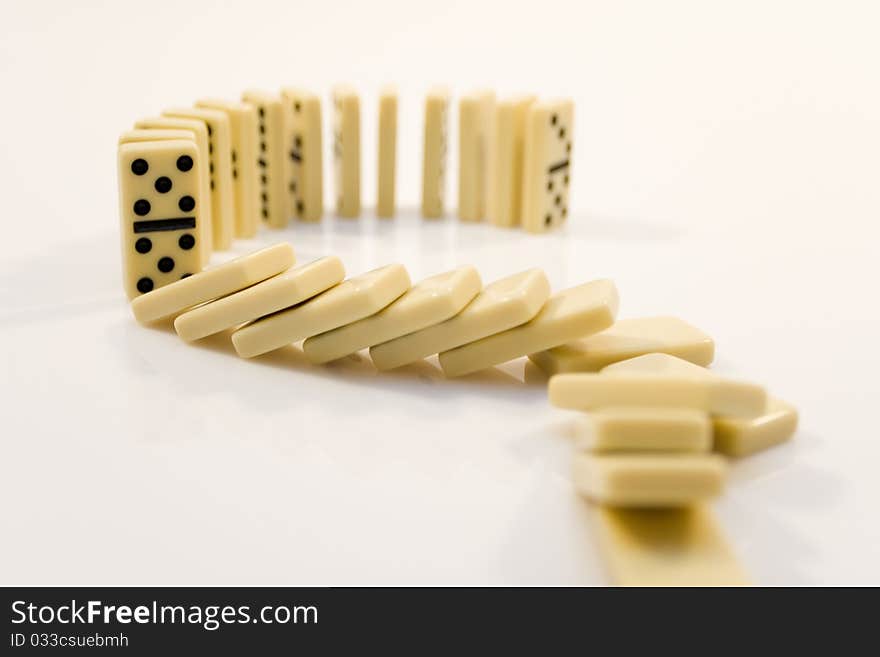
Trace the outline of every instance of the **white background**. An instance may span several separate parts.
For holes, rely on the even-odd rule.
[[[532,266],[544,266],[556,289],[605,275],[616,280],[622,297],[621,316],[675,313],[711,333],[718,342],[717,370],[758,382],[800,407],[803,426],[791,444],[735,464],[717,512],[745,565],[758,584],[880,583],[878,384],[878,248],[880,205],[879,6],[874,2],[316,2],[5,2],[0,5],[0,190],[3,194],[0,288],[2,451],[0,458],[0,583],[457,583],[583,584],[605,582],[583,505],[571,490],[565,413],[549,408],[543,384],[523,383],[522,360],[466,381],[444,381],[431,362],[398,374],[377,375],[366,360],[313,369],[294,350],[253,363],[236,359],[223,338],[188,347],[169,332],[135,325],[120,289],[115,139],[137,119],[206,95],[235,97],[244,88],[298,84],[326,95],[335,82],[352,82],[362,93],[365,217],[290,228],[235,245],[235,255],[284,238],[293,242],[301,262],[326,253],[341,255],[351,273],[396,260],[408,265],[414,279],[462,263],[475,263],[487,281]],[[540,237],[447,221],[426,223],[418,218],[422,97],[437,82],[459,93],[478,87],[574,97],[577,109],[571,222],[565,232]],[[376,91],[390,81],[400,88],[399,219],[374,220]]]

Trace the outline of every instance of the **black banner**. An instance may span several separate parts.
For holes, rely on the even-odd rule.
[[[725,648],[738,643],[749,646],[749,637],[788,633],[787,648],[832,628],[831,615],[795,590],[723,589],[680,590],[658,589],[512,588],[465,589],[461,588],[120,588],[3,588],[5,630],[3,654],[26,654],[31,652],[109,649],[130,654],[174,654],[213,651],[270,654],[333,654],[378,649],[413,655],[437,651],[468,652],[480,645],[492,650],[532,648],[540,653],[579,645],[585,652],[612,645],[616,651],[644,647],[682,650],[687,645],[697,648],[697,637],[715,636],[714,642],[700,650],[714,649],[722,637]],[[855,617],[849,616],[847,636],[860,626]]]

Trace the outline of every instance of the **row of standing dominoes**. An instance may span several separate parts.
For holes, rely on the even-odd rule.
[[[253,238],[261,223],[277,229],[286,226],[292,216],[304,221],[319,221],[323,215],[322,116],[320,98],[302,89],[284,88],[279,94],[248,90],[239,102],[203,98],[192,108],[173,108],[156,117],[140,120],[119,138],[119,171],[125,289],[129,299],[201,270],[214,250],[228,250],[234,238]],[[491,92],[479,92],[461,98],[459,121],[459,217],[467,222],[485,219],[498,226],[522,225],[532,233],[560,225],[567,218],[573,112],[571,101],[537,102],[532,96],[497,102]],[[337,213],[346,218],[361,214],[360,167],[360,99],[350,87],[336,87],[333,92],[333,145]],[[426,218],[443,216],[448,133],[449,93],[440,89],[429,92],[425,104],[421,211]],[[379,112],[377,216],[388,217],[395,215],[397,128],[397,93],[387,88],[380,93]]]

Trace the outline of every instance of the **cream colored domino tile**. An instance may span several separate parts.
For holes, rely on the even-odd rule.
[[[716,497],[723,489],[726,472],[726,466],[723,458],[714,454],[663,453],[651,454],[597,454],[586,452],[577,452],[574,457],[574,485],[578,492],[592,501],[609,506],[651,508],[684,506]]]
[[[489,140],[494,116],[495,96],[493,91],[483,90],[468,94],[459,100],[458,178],[458,215],[461,220],[470,221],[480,221],[484,219],[486,210],[488,156]]]
[[[335,177],[336,211],[339,216],[351,218],[360,216],[361,207],[360,178],[360,100],[354,89],[346,85],[340,85],[334,88],[332,95],[334,110],[334,167]]]
[[[642,509],[612,508],[591,504],[591,516],[598,538],[601,552],[610,572],[614,584],[621,586],[740,586],[749,584],[749,578],[734,553],[711,509],[704,503],[683,508],[665,509]]]
[[[650,353],[668,353],[701,366],[708,366],[714,358],[715,347],[713,339],[701,330],[675,317],[648,317],[618,320],[613,326],[595,335],[554,348],[529,355],[530,359],[549,375],[570,372],[586,372],[597,371],[613,363]]]
[[[394,217],[396,206],[396,154],[398,93],[394,87],[386,87],[380,92],[379,105],[378,140],[377,216],[385,218]]]
[[[292,247],[286,243],[280,243],[235,259],[193,275],[134,299],[131,305],[135,318],[142,324],[173,316],[202,303],[228,295],[260,282],[284,271],[293,265],[295,259]]]
[[[231,145],[230,156],[235,215],[234,234],[236,238],[250,238],[256,235],[259,227],[258,206],[258,171],[255,163],[257,159],[257,110],[251,104],[212,98],[197,100],[196,107],[218,110],[226,113],[230,124],[230,139]]]
[[[752,418],[744,418],[725,416],[717,416],[713,418],[715,450],[729,456],[740,457],[749,455],[787,441],[794,435],[798,425],[798,413],[794,406],[777,398],[769,397],[764,413]]]
[[[205,123],[208,135],[210,187],[212,191],[212,207],[219,209],[212,218],[217,219],[212,226],[213,245],[215,250],[225,250],[231,247],[234,233],[235,215],[234,192],[232,178],[230,121],[226,114],[222,111],[200,108],[172,108],[162,113],[166,116],[199,120]]]
[[[448,144],[448,120],[449,92],[444,88],[434,88],[428,94],[425,101],[424,118],[423,165],[422,178],[422,216],[429,218],[437,218],[443,216],[445,203],[446,167]]]
[[[761,413],[766,405],[766,393],[762,387],[751,384],[696,376],[688,374],[663,375],[640,373],[599,374],[593,373],[571,373],[552,376],[548,385],[550,402],[555,406],[575,410],[592,410],[609,406],[638,406],[691,408],[717,414],[751,417]]]
[[[402,265],[392,264],[344,281],[313,299],[289,309],[256,321],[233,333],[232,340],[239,356],[250,358],[359,320],[376,313],[406,292],[410,286],[409,274]]]
[[[253,89],[249,89],[242,93],[242,100],[255,107],[257,112],[256,155],[256,164],[258,171],[258,208],[259,216],[264,225],[274,228],[282,228],[288,225],[291,214],[287,186],[287,168],[285,162],[285,124],[284,112],[280,96],[272,93]]]
[[[174,327],[180,337],[188,341],[196,340],[291,307],[305,301],[338,284],[344,279],[345,273],[342,261],[337,256],[328,256],[288,270],[271,278],[235,293],[198,307],[178,316],[175,320]]]
[[[601,452],[630,451],[670,451],[703,452],[710,450],[712,442],[712,425],[707,412],[685,408],[627,407],[607,407],[579,415],[574,420],[574,433],[576,446],[583,450]]]
[[[526,114],[522,187],[523,200],[522,225],[528,232],[543,232],[557,227],[566,221],[568,215],[573,131],[573,102],[569,100],[537,102],[530,106]]]
[[[456,315],[475,297],[482,287],[480,276],[473,266],[465,266],[455,270],[430,277],[417,284],[395,301],[379,312],[358,321],[309,338],[303,343],[303,352],[312,363],[325,363],[444,321]]]
[[[202,269],[201,241],[198,229],[203,216],[200,204],[200,158],[198,149],[193,139],[121,143],[118,148],[118,172],[124,289],[129,299],[140,299],[142,295],[161,288]]]
[[[195,140],[199,153],[199,158],[202,165],[199,170],[200,186],[201,214],[204,219],[198,230],[202,246],[202,268],[207,264],[213,251],[213,223],[218,220],[214,218],[217,211],[213,208],[210,184],[209,153],[207,127],[202,121],[167,117],[155,117],[137,121],[135,125],[136,131],[145,130],[153,131],[176,130],[185,130],[191,133],[191,137]]]
[[[496,281],[485,288],[458,314],[446,321],[369,348],[375,366],[381,370],[389,370],[506,330],[525,323],[535,316],[550,296],[549,282],[541,269],[530,269]]]
[[[502,100],[497,103],[489,142],[488,157],[488,173],[486,207],[486,214],[488,221],[497,226],[510,227],[520,225],[522,212],[522,188],[525,120],[528,109],[535,100],[535,96],[519,96]]]
[[[323,158],[322,115],[320,99],[316,95],[301,89],[288,87],[281,90],[285,116],[285,157],[287,188],[291,213],[300,220],[312,222],[320,221],[323,215]]]
[[[565,290],[551,297],[537,315],[525,324],[439,354],[439,360],[445,374],[450,377],[459,376],[497,365],[534,351],[549,348],[604,329],[613,324],[618,306],[618,295],[614,283],[609,280],[598,280]]]

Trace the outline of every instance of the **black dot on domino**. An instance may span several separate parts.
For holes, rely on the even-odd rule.
[[[567,208],[565,207],[564,206],[561,210],[561,215],[563,218],[567,217]]]
[[[136,285],[138,291],[142,293],[146,293],[151,291],[154,286],[152,279],[148,277],[144,277],[139,279]]]
[[[292,194],[296,192],[296,181],[291,181],[289,184],[289,190]]]
[[[233,168],[232,171],[232,177],[233,179],[237,179],[238,177],[238,173],[237,169]]]
[[[262,152],[266,152],[267,148],[266,143],[265,141],[261,141],[260,144],[260,148]]]
[[[296,112],[300,112],[301,110],[301,104],[299,101],[295,101],[297,102],[294,102],[294,111]]]
[[[572,146],[571,142],[568,142],[566,145],[566,152],[569,153],[571,152]]]
[[[551,117],[551,124],[552,126],[556,126],[558,122],[558,115],[554,114]]]
[[[211,142],[209,142],[209,155],[213,155],[213,143]]]
[[[157,266],[159,270],[163,273],[167,273],[173,270],[175,264],[173,259],[167,256],[159,259]]]
[[[268,211],[265,209],[262,210],[262,215],[263,219],[268,219]]]
[[[558,194],[555,198],[555,204],[558,206],[560,206],[562,202],[561,196],[559,195]]]
[[[301,148],[302,144],[302,139],[300,135],[296,135],[294,139],[294,143],[296,148]]]
[[[165,176],[161,176],[156,180],[154,185],[157,192],[162,193],[166,193],[172,189],[172,183],[171,179]]]
[[[551,214],[548,213],[545,217],[545,225],[549,226],[552,222],[552,218]]]
[[[263,202],[267,202],[268,200],[268,196],[266,192],[263,192],[261,195]]]
[[[195,238],[190,234],[184,234],[179,238],[178,243],[180,248],[184,250],[189,250],[193,248],[195,244]]]
[[[564,127],[560,127],[559,130],[559,138],[562,139],[565,137],[566,132]]]
[[[261,118],[265,116],[265,110],[262,106],[258,108],[258,111],[259,115]]]
[[[236,163],[237,159],[237,155],[235,150],[232,150],[231,153],[231,159],[232,163]]]
[[[187,195],[180,198],[178,204],[180,210],[185,212],[189,212],[193,210],[195,206],[195,201],[192,197]]]
[[[210,136],[213,134],[213,130],[210,124],[206,124],[207,130],[208,135]]]
[[[304,210],[304,205],[302,201],[297,201],[296,206],[297,215],[300,216],[303,214]]]
[[[569,183],[569,176],[567,175],[565,175],[563,180],[565,185],[567,186]]]
[[[133,208],[135,213],[139,216],[144,216],[150,212],[151,206],[147,200],[143,199],[138,199],[134,204]]]
[[[149,252],[152,247],[152,243],[150,239],[145,237],[142,237],[137,240],[135,244],[135,248],[138,253],[145,254]]]
[[[141,158],[138,158],[133,161],[131,165],[131,169],[134,174],[139,176],[143,175],[148,171],[149,167],[147,161]]]
[[[215,189],[215,185],[213,179],[210,182],[210,189],[213,191]]]
[[[177,160],[176,165],[178,169],[182,172],[186,172],[192,169],[193,165],[193,161],[191,157],[187,155],[181,155]]]
[[[259,129],[260,134],[265,134],[265,126],[262,124],[260,124]]]
[[[553,184],[552,180],[548,180],[547,186],[547,190],[549,191],[553,191]]]
[[[261,182],[263,185],[267,184],[268,180],[266,175],[261,175]]]

